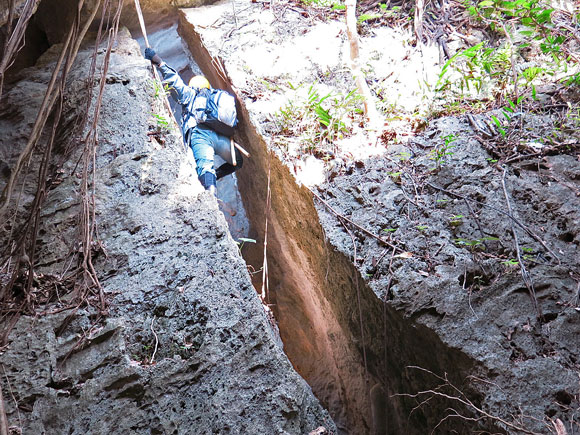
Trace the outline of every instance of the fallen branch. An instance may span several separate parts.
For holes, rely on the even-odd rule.
[[[442,377],[425,368],[414,366],[407,366],[407,368],[420,370],[433,376],[444,383],[433,389],[422,391],[412,394],[398,393],[393,396],[409,397],[423,400],[418,406],[422,406],[434,397],[439,397],[460,403],[480,416],[475,418],[462,415],[454,409],[448,408],[455,413],[443,417],[438,426],[444,421],[449,418],[456,417],[471,421],[478,421],[483,418],[487,418],[501,424],[510,429],[530,435],[541,435],[517,424],[512,423],[495,415],[489,413],[477,406],[458,388],[449,381],[446,374]],[[450,394],[440,391],[446,387],[450,388],[456,394]]]
[[[392,244],[376,235],[364,228],[354,222],[346,217],[342,215],[335,210],[325,201],[317,194],[313,190],[306,186],[308,190],[340,220],[344,220],[352,225],[362,232],[375,239],[381,243],[394,249],[405,253],[404,249]]]
[[[543,317],[541,309],[539,305],[531,276],[525,267],[520,254],[520,246],[516,230],[512,220],[511,227],[514,240],[515,249],[523,280],[529,293],[536,311],[538,320],[542,321]],[[504,168],[502,179],[502,186],[507,205],[508,211],[510,216],[513,215],[512,210],[507,191],[505,180],[507,169]]]

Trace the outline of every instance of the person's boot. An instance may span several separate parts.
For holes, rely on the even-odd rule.
[[[242,168],[243,164],[243,159],[242,155],[238,149],[235,149],[236,159],[237,164],[235,166],[231,164],[226,162],[216,169],[216,173],[217,179],[220,179],[227,175],[228,175]]]

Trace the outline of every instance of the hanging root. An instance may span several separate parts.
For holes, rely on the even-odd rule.
[[[79,0],[76,18],[71,25],[47,88],[27,143],[14,166],[7,184],[0,198],[0,217],[10,219],[12,229],[4,251],[0,253],[0,320],[3,329],[0,333],[0,346],[6,343],[8,334],[22,313],[41,315],[95,305],[101,315],[106,314],[106,301],[92,259],[95,252],[103,251],[102,245],[95,240],[96,234],[94,190],[96,163],[97,128],[111,52],[117,36],[123,1],[117,0],[114,12],[111,6],[112,0],[104,0],[99,30],[93,54],[93,61],[89,72],[87,92],[87,107],[76,131],[85,131],[84,141],[76,137],[70,138],[63,148],[69,154],[75,143],[83,143],[81,174],[79,226],[79,249],[75,249],[67,263],[66,271],[60,277],[35,274],[37,242],[42,209],[50,186],[47,181],[57,168],[52,160],[64,105],[65,85],[83,39],[101,5],[101,0],[97,1],[85,22],[81,24],[81,11],[85,0]],[[40,160],[35,197],[28,213],[24,215],[20,203],[20,197],[12,201],[14,189],[17,183],[23,186],[27,179],[29,162],[38,155]],[[108,39],[99,74],[99,79],[95,80],[99,47],[103,41],[103,33]],[[46,143],[40,142],[49,118],[53,121]],[[74,297],[64,304],[60,301],[60,296],[74,289]],[[60,308],[37,310],[42,306],[57,300],[60,304]],[[97,97],[93,98],[93,84],[99,82]],[[25,27],[27,20],[23,19],[18,22]],[[102,29],[106,22],[106,34]],[[14,31],[24,32],[25,28]],[[0,80],[3,72],[0,68]]]

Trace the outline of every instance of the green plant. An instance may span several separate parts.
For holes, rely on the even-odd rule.
[[[428,229],[428,226],[424,225],[417,225],[416,228],[421,232],[423,232]]]
[[[332,0],[301,0],[304,5],[311,6],[327,7],[331,7],[335,5]]]
[[[485,88],[505,89],[510,77],[510,60],[512,47],[508,45],[498,48],[486,47],[484,41],[455,54],[444,65],[439,75],[438,81],[435,87],[436,92],[451,92],[452,97],[464,99],[470,95],[479,96]],[[455,72],[455,80],[449,77],[451,72]],[[456,89],[460,90],[457,94]]]
[[[152,113],[152,115],[156,123],[158,129],[165,129],[169,127],[169,121],[163,116],[158,114]]]
[[[408,152],[399,152],[397,156],[400,161],[407,161],[411,158],[411,154]]]
[[[328,93],[321,96],[315,84],[310,85],[305,94],[300,93],[302,86],[295,87],[289,83],[290,88],[295,91],[294,98],[290,98],[285,105],[274,114],[274,118],[279,126],[281,134],[287,136],[300,137],[303,151],[312,152],[322,145],[331,144],[351,131],[350,120],[362,114],[362,99],[355,89],[346,94],[338,93]]]
[[[449,224],[453,227],[455,227],[460,226],[463,222],[464,215],[453,215],[449,220]]]
[[[535,99],[535,82],[545,77],[556,76],[560,72],[564,72],[580,61],[573,44],[577,37],[574,34],[574,17],[568,22],[561,19],[556,21],[552,20],[554,9],[547,0],[466,0],[464,3],[473,18],[489,26],[490,30],[506,38],[504,44],[497,46],[487,46],[482,42],[457,53],[443,66],[436,87],[437,92],[450,93],[452,97],[464,99],[468,93],[475,93],[483,97],[503,98],[512,91],[517,96],[529,90]],[[520,68],[518,65],[526,61],[524,52],[537,49],[542,57],[536,65]],[[578,71],[565,79],[564,84],[572,84],[580,80]],[[493,95],[480,94],[486,89],[494,91]]]
[[[519,261],[516,259],[509,259],[507,260],[502,262],[503,265],[511,267],[519,265]]]
[[[164,96],[168,94],[170,89],[170,88],[169,84],[163,84],[156,80],[152,80],[151,83],[153,87],[154,91],[154,97],[157,98],[163,95]]]
[[[387,175],[391,177],[392,181],[397,184],[401,184],[402,182],[401,178],[402,172],[400,171],[396,171],[398,172],[388,172]]]
[[[440,138],[444,140],[444,143],[435,147],[430,153],[430,159],[435,161],[436,165],[436,169],[439,170],[443,164],[445,164],[447,160],[447,157],[455,154],[450,150],[456,146],[451,144],[459,138],[453,134],[449,134]]]
[[[361,24],[365,22],[375,20],[382,17],[382,14],[378,14],[374,13],[376,14],[360,14],[357,20],[358,24]]]
[[[384,17],[389,18],[394,18],[399,16],[402,14],[402,10],[401,6],[394,6],[389,9],[388,10],[388,5],[384,3],[380,3],[380,8],[384,13]]]
[[[496,237],[486,237],[475,239],[470,239],[460,238],[454,239],[455,243],[460,246],[466,246],[472,251],[476,250],[476,248],[485,249],[484,241],[495,241],[500,240]]]

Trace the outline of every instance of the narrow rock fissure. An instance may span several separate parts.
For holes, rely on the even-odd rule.
[[[415,366],[436,374],[448,373],[450,381],[469,389],[461,383],[467,374],[475,374],[480,368],[461,352],[450,349],[429,329],[408,321],[403,315],[382,302],[365,283],[349,258],[329,244],[320,223],[311,193],[298,185],[286,167],[268,150],[267,145],[253,124],[246,108],[240,105],[240,126],[236,140],[252,154],[237,177],[227,177],[218,184],[219,204],[235,241],[245,237],[255,239],[256,243],[247,243],[241,249],[250,271],[259,271],[267,264],[270,292],[265,299],[275,316],[285,352],[296,370],[310,385],[314,393],[331,414],[340,432],[345,434],[392,433],[424,434],[438,424],[444,409],[458,404],[440,401],[415,412],[417,401],[400,393],[411,394],[434,387],[437,383],[429,373],[409,368]],[[215,87],[233,90],[226,71],[218,70],[216,62],[183,14],[162,17],[151,29],[150,41],[164,60],[177,69],[186,81],[193,74],[204,73]],[[142,397],[141,387],[131,387],[134,377],[123,379],[123,385],[111,384],[111,390],[129,384],[122,394]],[[466,433],[472,428],[467,421],[449,421],[440,428]],[[256,273],[251,275],[255,288],[260,292],[263,274]],[[272,194],[271,208],[265,210],[269,186]],[[263,255],[267,223],[267,259]],[[185,342],[197,347],[195,340],[185,337]],[[114,337],[115,328],[103,338]],[[159,309],[156,314],[163,317],[165,309]],[[178,120],[180,107],[174,107]]]
[[[365,384],[380,385],[371,373],[366,373],[359,352],[349,346],[347,337],[337,337],[335,331],[324,352],[320,351],[312,352],[312,348],[322,346],[308,338],[309,328],[317,336],[326,334],[324,323],[337,323],[315,305],[307,302],[309,296],[306,290],[310,287],[307,277],[303,277],[300,270],[290,271],[294,285],[290,286],[278,275],[284,275],[286,267],[274,253],[269,253],[268,258],[270,273],[268,278],[271,289],[266,301],[275,314],[286,353],[296,369],[311,385],[315,394],[332,413],[339,429],[344,433],[368,433],[371,429],[371,416]],[[234,240],[253,238],[257,240],[256,244],[240,244],[242,252],[252,276],[255,288],[259,293],[262,287],[263,247],[265,221],[264,216],[254,215],[253,226],[246,216],[244,202],[253,210],[266,207],[266,194],[256,194],[256,188],[264,189],[268,176],[254,179],[251,187],[247,180],[255,176],[254,170],[245,167],[239,175],[242,180],[239,186],[236,174],[219,181],[217,195],[219,206],[225,217]],[[149,42],[163,59],[177,70],[186,82],[195,74],[220,75],[217,71],[201,70],[195,58],[195,48],[182,41],[176,24],[156,30],[153,34],[148,35]],[[256,148],[249,138],[259,136],[242,108],[241,131],[236,138],[243,147],[252,150]],[[171,106],[178,121],[181,116],[180,106],[170,97]],[[339,355],[332,355],[331,348],[332,343],[340,343]],[[231,89],[231,83],[217,85],[212,79],[213,86]],[[259,174],[266,174],[269,168],[259,167]],[[321,365],[324,370],[314,368],[323,359],[328,360]],[[182,21],[179,31],[187,34]],[[140,45],[144,48],[144,38],[137,38]],[[340,325],[335,325],[336,332],[341,330]],[[217,155],[216,168],[221,163]],[[314,210],[310,210],[311,217],[315,218]],[[337,359],[343,367],[337,367]],[[295,293],[297,288],[304,289]],[[278,238],[275,232],[272,238]]]
[[[437,384],[431,374],[449,373],[449,380],[462,387],[470,394],[469,386],[464,385],[464,377],[479,370],[474,361],[458,351],[448,348],[431,330],[403,319],[402,314],[382,302],[367,285],[349,259],[328,243],[320,224],[312,196],[306,188],[300,187],[284,165],[267,148],[266,143],[250,120],[250,115],[242,104],[239,131],[235,139],[253,154],[240,172],[237,185],[249,222],[248,235],[258,243],[244,245],[242,253],[251,271],[258,271],[267,264],[270,293],[266,300],[275,315],[285,352],[295,368],[310,385],[314,393],[330,412],[340,433],[393,433],[422,434],[439,423],[444,408],[458,404],[442,401],[422,410],[414,410],[417,404],[415,399],[398,393],[412,394]],[[184,14],[180,12],[178,32],[202,71],[216,87],[232,89],[226,71],[215,69],[218,64],[204,46],[202,40]],[[440,427],[461,431],[471,427],[468,421],[453,421]],[[252,275],[254,287],[260,292],[262,287],[262,273]],[[268,252],[266,262],[263,255],[267,221]],[[272,196],[270,209],[265,212],[269,184]],[[411,365],[427,371],[410,369]]]

